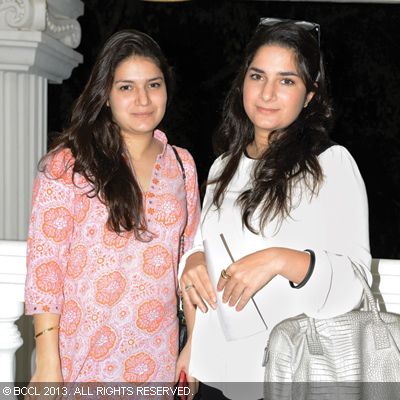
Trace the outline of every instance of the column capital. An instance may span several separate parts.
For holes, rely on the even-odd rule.
[[[22,31],[11,30],[7,31],[0,31],[0,70],[5,71],[21,72],[38,75],[48,79],[52,83],[60,83],[64,80],[70,77],[72,71],[77,65],[83,61],[82,55],[59,41],[40,31]]]
[[[81,0],[0,0],[0,31],[14,30],[35,31],[41,31],[54,38],[69,47],[75,48],[79,45],[81,38],[81,28],[79,22],[75,19],[83,14],[84,7]]]

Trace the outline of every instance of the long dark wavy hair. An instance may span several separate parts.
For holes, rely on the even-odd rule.
[[[74,158],[73,173],[82,175],[91,185],[91,189],[88,193],[89,198],[97,196],[107,207],[109,214],[107,224],[110,229],[117,233],[133,231],[138,240],[143,240],[143,234],[147,229],[143,209],[142,192],[129,164],[126,151],[119,127],[113,120],[112,114],[107,104],[116,69],[122,61],[133,56],[139,56],[151,59],[163,73],[168,96],[168,105],[170,101],[173,82],[173,74],[158,44],[147,34],[134,30],[122,30],[112,35],[106,42],[98,55],[85,88],[73,107],[70,124],[54,142],[49,155],[63,148],[70,149]]]
[[[226,97],[223,109],[223,119],[217,133],[214,143],[217,154],[223,154],[224,166],[221,174],[206,184],[216,184],[212,202],[218,209],[220,208],[228,185],[237,170],[241,158],[246,151],[246,147],[254,140],[254,126],[246,114],[243,103],[243,84],[248,69],[259,48],[266,45],[275,45],[293,50],[299,73],[305,85],[307,93],[311,92],[315,93],[307,107],[303,108],[299,116],[290,126],[271,132],[268,147],[255,166],[252,187],[241,194],[238,199],[242,212],[242,222],[253,233],[263,230],[267,222],[277,218],[281,221],[290,214],[292,207],[292,193],[295,183],[303,179],[312,196],[316,193],[323,178],[322,171],[317,158],[322,149],[328,147],[332,116],[330,100],[327,94],[326,81],[322,58],[318,42],[311,32],[290,22],[280,22],[272,26],[259,25],[246,48],[245,58]],[[254,227],[249,221],[258,207],[260,207],[260,227]]]

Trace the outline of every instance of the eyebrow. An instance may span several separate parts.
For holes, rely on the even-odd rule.
[[[134,80],[126,79],[121,79],[114,82],[117,83],[132,83],[136,82]],[[151,82],[160,80],[164,80],[165,79],[161,76],[157,77],[155,77],[147,80],[147,82]]]
[[[298,73],[291,71],[284,71],[277,73],[281,76],[293,76],[300,77]],[[263,74],[265,74],[265,71],[261,69],[254,67],[249,67],[249,71],[251,70],[258,73]]]

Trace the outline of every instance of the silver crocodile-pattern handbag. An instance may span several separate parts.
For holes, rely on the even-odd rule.
[[[338,399],[400,399],[400,315],[379,311],[370,288],[358,266],[352,264],[355,273],[363,285],[365,301],[368,305],[367,311],[352,311],[333,318],[316,320],[303,314],[283,321],[272,329],[266,349],[264,362],[265,368],[265,399]],[[293,382],[303,382],[297,385]]]

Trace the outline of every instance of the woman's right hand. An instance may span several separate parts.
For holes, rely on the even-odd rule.
[[[212,309],[216,309],[216,295],[212,285],[208,274],[204,252],[196,252],[188,257],[180,281],[180,286],[184,302],[196,307],[197,306],[204,313],[208,311],[207,303]]]
[[[59,364],[51,365],[50,364],[45,367],[41,368],[37,368],[30,381],[28,390],[28,394],[25,398],[25,400],[37,400],[41,398],[40,394],[36,393],[44,393],[44,384],[49,390],[49,396],[45,396],[49,400],[56,400],[60,399],[64,389],[61,385],[62,385],[63,381],[63,377],[61,372],[61,368]]]
[[[44,386],[53,388],[48,393],[47,400],[57,400],[63,392],[63,380],[61,364],[58,348],[58,330],[54,329],[43,334],[36,338],[35,361],[36,368],[28,386],[38,390],[28,390],[28,396],[25,397],[25,400],[35,400],[41,397],[31,394],[36,392],[40,393],[44,393]],[[34,317],[36,327],[39,332],[46,326],[58,326],[58,321],[59,317],[55,315],[37,314]]]
[[[57,367],[53,368],[46,368],[42,370],[37,370],[32,377],[30,383],[41,383],[39,382],[56,383],[63,382],[63,378],[60,367]]]
[[[195,378],[189,375],[188,370],[189,372],[189,366],[191,350],[191,342],[190,337],[186,344],[180,353],[177,361],[176,366],[175,381],[178,382],[180,375],[181,371],[184,371],[186,375],[186,379],[189,387],[190,393],[187,397],[187,399],[192,399],[198,391],[199,385],[199,381]]]

